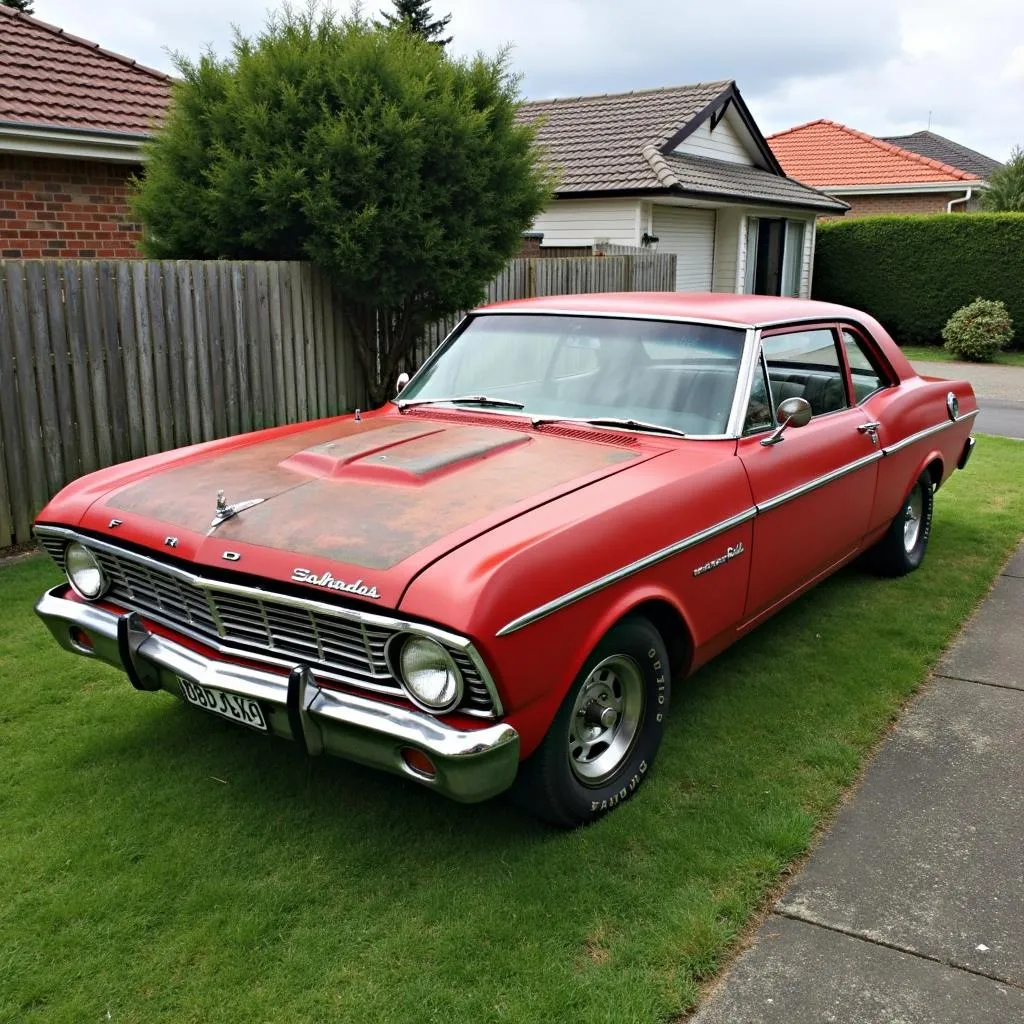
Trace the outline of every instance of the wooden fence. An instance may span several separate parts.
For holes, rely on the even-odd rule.
[[[38,261],[0,261],[0,548],[29,541],[32,518],[58,489],[80,475],[131,458],[259,428],[333,415],[368,404],[354,350],[345,337],[339,308],[324,277],[307,264],[282,262]],[[675,256],[645,255],[513,260],[488,288],[487,301],[576,292],[673,289]],[[410,363],[415,369],[461,318],[453,316],[427,330]]]
[[[484,302],[489,303],[536,296],[631,291],[675,291],[676,269],[676,254],[635,251],[639,254],[562,258],[529,258],[512,260],[489,286]],[[457,324],[462,317],[460,312],[429,327],[414,351],[411,369],[419,366]]]
[[[167,262],[141,261],[0,261],[0,547],[29,540],[31,518],[59,488],[77,476],[126,459],[249,430],[335,414],[365,403],[354,357],[343,343],[339,312],[323,276],[308,265],[296,263]]]

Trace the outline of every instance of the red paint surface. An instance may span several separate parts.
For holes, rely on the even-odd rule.
[[[166,555],[165,536],[178,536],[175,558],[232,574],[286,582],[296,566],[377,587],[381,601],[347,602],[444,626],[472,638],[495,678],[511,724],[520,732],[524,757],[536,747],[589,651],[615,621],[652,600],[679,617],[689,641],[685,669],[699,665],[879,536],[924,468],[936,464],[944,480],[955,466],[972,424],[966,420],[634,574],[509,635],[497,636],[505,624],[546,603],[872,452],[871,439],[856,427],[877,420],[882,447],[947,422],[946,392],[958,394],[962,414],[977,408],[968,383],[919,379],[883,329],[862,313],[827,304],[749,296],[632,294],[525,300],[520,308],[699,317],[751,325],[806,319],[859,323],[891,368],[893,384],[854,409],[817,417],[770,448],[753,439],[709,441],[629,434],[625,443],[601,443],[601,431],[579,431],[582,437],[548,436],[523,417],[429,410],[403,416],[392,406],[374,413],[279,428],[144,459],[86,477],[63,490],[40,515],[40,521],[82,528]],[[218,488],[231,500],[269,498],[206,536]],[[744,553],[697,577],[693,571],[741,543]],[[295,585],[323,601],[346,600],[329,591]],[[224,549],[241,553],[240,563],[223,562]],[[481,721],[453,719],[472,729]]]

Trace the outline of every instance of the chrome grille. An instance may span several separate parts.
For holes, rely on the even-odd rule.
[[[345,617],[343,608],[336,614],[283,601],[270,594],[237,593],[212,581],[196,580],[147,558],[143,559],[105,544],[102,548],[89,545],[110,581],[107,599],[200,639],[279,658],[282,662],[302,662],[321,669],[354,686],[401,695],[403,690],[388,668],[384,652],[387,642],[397,631]],[[459,709],[471,714],[494,716],[495,708],[489,689],[472,658],[465,651],[448,648],[465,680],[465,692]],[[41,534],[38,540],[62,570],[67,539],[59,536]]]

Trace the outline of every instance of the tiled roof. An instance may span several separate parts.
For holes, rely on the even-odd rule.
[[[36,19],[0,5],[0,122],[146,136],[163,116],[170,101],[170,78],[161,72],[152,70]]]
[[[846,209],[846,204],[794,180],[782,177],[757,167],[692,155],[673,154],[665,155],[656,153],[651,146],[647,156],[660,168],[659,179],[667,186],[674,186],[689,194],[700,194],[806,207],[834,211]]]
[[[788,175],[815,187],[839,190],[841,186],[876,185],[900,185],[978,179],[977,175],[905,149],[833,121],[820,119],[768,137],[767,141]]]
[[[661,146],[732,84],[729,80],[693,85],[623,93],[531,102],[520,107],[519,120],[530,122],[541,120],[538,131],[538,142],[548,161],[559,174],[558,193],[658,188],[658,182],[643,154],[645,145]]]
[[[530,102],[523,105],[518,114],[521,121],[538,122],[538,143],[546,159],[558,176],[557,194],[563,197],[598,192],[676,189],[695,194],[754,199],[808,207],[843,209],[844,204],[766,170],[705,158],[662,154],[665,144],[734,84],[724,81],[624,93]]]
[[[986,179],[995,171],[1003,166],[999,161],[930,131],[920,131],[907,135],[882,138],[882,140],[914,153],[936,160]]]

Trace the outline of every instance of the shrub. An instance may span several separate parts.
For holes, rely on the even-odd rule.
[[[549,184],[535,152],[533,128],[515,123],[518,85],[503,56],[455,60],[413,32],[376,30],[357,14],[341,19],[313,3],[300,12],[285,6],[255,41],[237,35],[230,58],[175,59],[180,73],[168,118],[152,142],[134,206],[144,225],[146,254],[160,259],[309,259],[331,275],[375,405],[391,394],[398,370],[424,325],[477,303],[489,282],[520,247],[522,234],[549,199]]]
[[[954,313],[943,328],[942,335],[945,340],[945,349],[958,357],[973,361],[991,361],[996,353],[1008,345],[1014,334],[1012,322],[1005,304],[1001,301],[978,298]]]
[[[900,344],[939,344],[943,326],[955,310],[981,295],[1004,301],[1014,322],[1024,324],[1024,213],[988,214],[974,213],[871,217],[834,221],[819,225],[813,281],[813,297],[861,308],[878,318]]]

